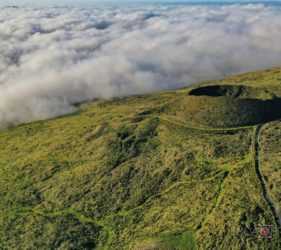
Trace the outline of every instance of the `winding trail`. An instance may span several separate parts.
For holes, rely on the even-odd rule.
[[[270,208],[276,224],[278,229],[279,237],[281,240],[281,219],[278,215],[278,213],[268,193],[266,185],[260,166],[260,156],[259,158],[260,152],[259,153],[260,149],[261,148],[259,139],[260,135],[260,132],[263,126],[264,125],[257,125],[255,129],[253,141],[254,151],[254,164],[257,176],[260,182],[262,190],[262,193],[265,200]]]
[[[105,242],[99,242],[96,249],[99,250],[109,250],[111,242],[115,236],[110,227],[104,222],[103,221],[94,219],[95,218],[86,217],[82,214],[70,208],[69,209],[52,211],[53,212],[48,212],[41,210],[35,209],[31,207],[25,207],[14,210],[10,210],[4,209],[0,207],[0,212],[8,214],[9,213],[22,214],[28,214],[40,216],[45,217],[50,219],[65,215],[70,215],[81,223],[90,223],[96,226],[101,228],[101,232],[104,234],[105,238]],[[1,245],[0,248],[1,250]]]

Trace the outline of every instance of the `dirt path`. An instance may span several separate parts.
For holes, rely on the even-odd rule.
[[[259,142],[260,132],[261,130],[263,125],[258,125],[255,130],[254,139],[254,162],[256,173],[259,179],[261,185],[262,191],[263,196],[271,210],[272,213],[276,224],[278,228],[280,240],[281,238],[281,218],[279,218],[278,213],[268,193],[266,185],[260,166],[260,158],[259,156],[260,152],[259,152],[261,147],[260,146],[260,140]]]

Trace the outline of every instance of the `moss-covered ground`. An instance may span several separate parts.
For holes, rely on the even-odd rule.
[[[191,249],[280,249],[280,236],[277,223],[263,192],[263,187],[255,166],[256,125],[236,127],[212,128],[189,123],[183,119],[177,119],[176,115],[166,111],[173,103],[178,104],[190,89],[189,88],[166,92],[111,100],[100,100],[90,104],[81,105],[75,114],[66,116],[12,127],[0,132],[0,249],[114,249],[119,250],[136,249]],[[263,125],[259,133],[259,167],[269,196],[279,214],[281,209],[281,122],[277,120]],[[206,84],[243,85],[258,88],[270,88],[272,96],[281,97],[281,68],[275,68],[267,71],[250,73]],[[272,233],[270,238],[261,240],[256,230],[263,224],[271,225]],[[225,119],[222,112],[220,119]]]

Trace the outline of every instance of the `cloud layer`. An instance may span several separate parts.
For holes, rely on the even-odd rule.
[[[74,111],[73,103],[100,98],[105,98],[145,93],[190,85],[205,80],[214,79],[237,73],[281,65],[281,9],[257,5],[239,5],[215,7],[201,6],[178,7],[168,6],[141,7],[112,9],[108,8],[54,8],[16,7],[0,7],[0,127],[5,127],[10,124],[14,124],[53,117]]]

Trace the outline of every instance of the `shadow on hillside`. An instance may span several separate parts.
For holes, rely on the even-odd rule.
[[[229,109],[230,112],[235,112],[238,120],[239,116],[243,116],[247,115],[252,116],[251,121],[248,125],[252,125],[260,123],[264,123],[276,120],[281,119],[281,98],[278,98],[272,94],[269,93],[269,91],[262,89],[239,85],[215,85],[209,86],[199,87],[190,91],[188,95],[200,98],[206,97],[205,101],[208,102],[208,97],[210,97],[210,106],[215,108],[212,110],[216,113],[220,103],[224,106],[226,102],[230,106],[223,109]],[[232,108],[234,105],[235,102],[236,107]],[[222,101],[227,99],[227,102]],[[210,118],[212,115],[210,113]],[[214,105],[212,104],[217,103]]]

